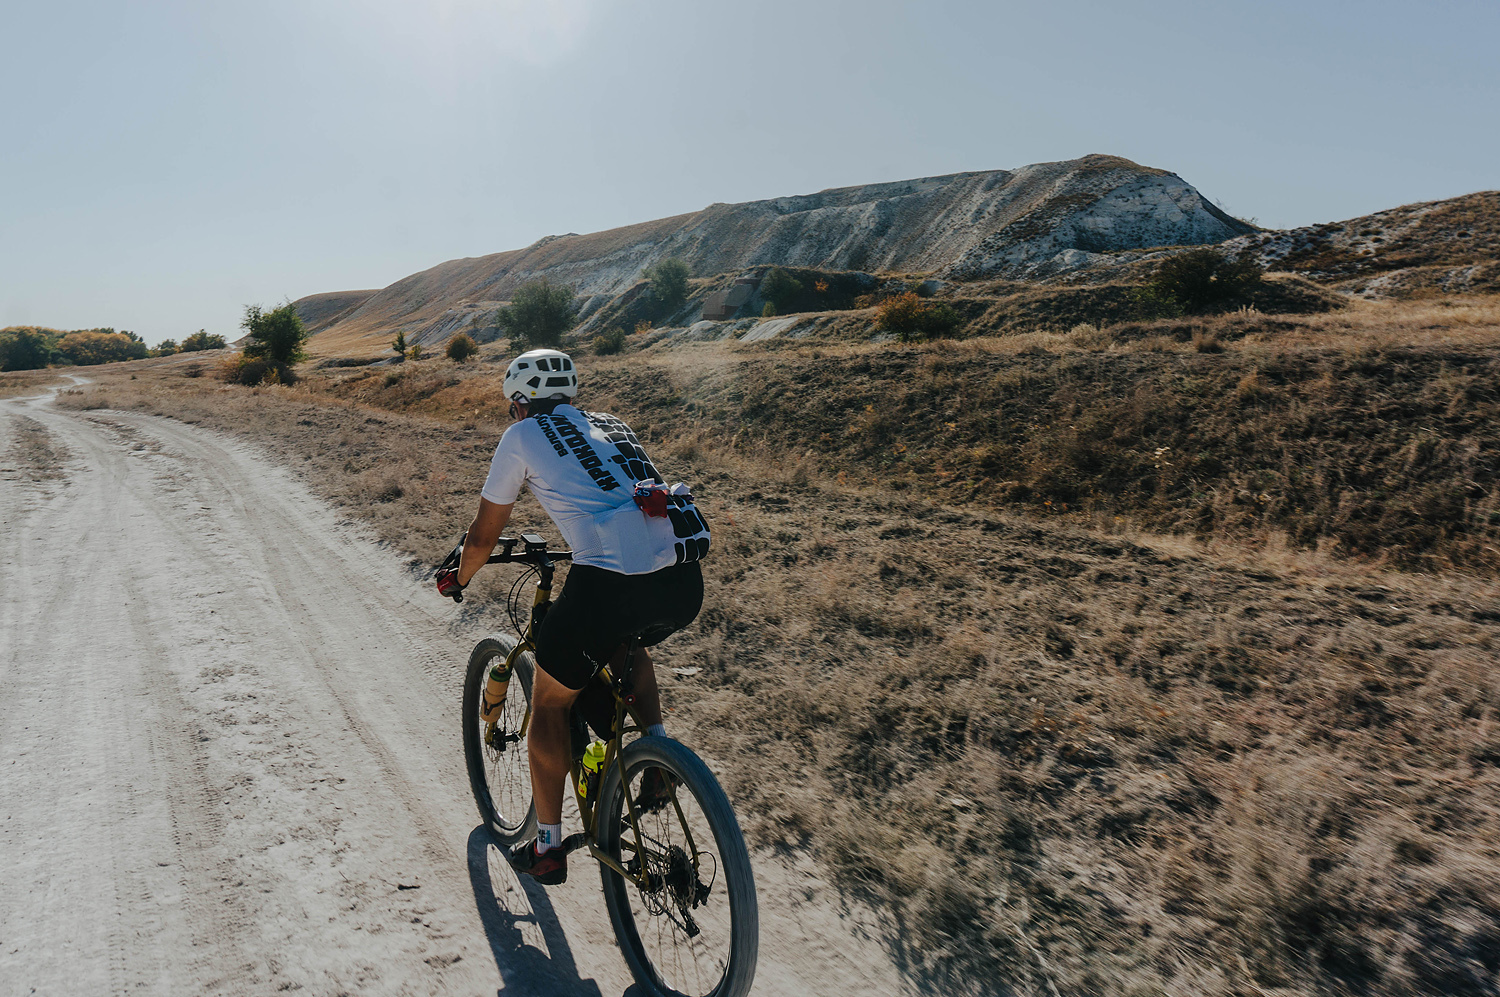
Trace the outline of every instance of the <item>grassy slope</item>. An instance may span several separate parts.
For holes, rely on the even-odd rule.
[[[1197,353],[1185,328],[1024,336],[951,348],[695,346],[589,362],[594,403],[631,418],[668,474],[694,482],[716,525],[709,597],[698,625],[666,646],[669,663],[699,663],[702,675],[673,684],[674,724],[718,759],[756,841],[825,860],[845,887],[885,899],[893,919],[889,945],[917,980],[940,992],[1233,993],[1278,986],[1294,992],[1489,993],[1496,987],[1500,946],[1500,741],[1495,733],[1500,590],[1472,574],[1409,575],[1280,545],[1282,519],[1257,501],[1203,529],[1204,543],[1123,532],[1108,506],[1022,517],[1003,511],[1013,494],[976,474],[996,444],[1011,447],[1010,480],[1058,468],[1056,434],[1083,415],[1140,433],[1109,401],[1121,395],[1142,411],[1196,405],[1176,431],[1207,436],[1243,431],[1223,474],[1284,465],[1285,427],[1316,401],[1306,383],[1334,370],[1327,404],[1349,431],[1303,437],[1314,458],[1344,467],[1344,453],[1395,479],[1394,492],[1429,478],[1396,437],[1492,453],[1469,387],[1487,383],[1455,362],[1493,363],[1497,337],[1492,308],[1481,302],[1456,317],[1411,308],[1283,320],[1273,328],[1228,318],[1195,330],[1226,351]],[[498,367],[427,362],[394,372],[341,371],[298,388],[251,391],[169,373],[66,398],[73,405],[138,405],[265,441],[388,540],[430,562],[466,521],[499,427]],[[1109,498],[1133,518],[1175,522],[1193,497],[1131,478]],[[1313,372],[1279,384],[1264,363]],[[542,525],[528,500],[520,524]],[[1187,391],[1195,380],[1230,390]]]

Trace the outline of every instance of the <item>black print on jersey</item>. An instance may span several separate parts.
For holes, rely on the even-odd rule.
[[[538,416],[537,420],[547,440],[551,445],[559,456],[566,456],[567,449],[558,438],[557,434],[549,423]]]
[[[693,537],[700,533],[707,532],[708,528],[694,506],[683,504],[681,508],[668,507],[667,512],[676,537],[681,538]]]
[[[678,541],[674,544],[677,564],[700,560],[707,555],[710,545],[708,526],[688,496],[671,495],[669,499],[668,516]]]
[[[676,563],[680,564],[699,560],[707,554],[709,547],[708,537],[698,539],[675,543]]]
[[[664,481],[641,447],[636,436],[625,422],[605,413],[584,413],[591,424],[602,430],[619,453],[608,460],[618,465],[628,474],[630,483],[650,480],[660,483]]]
[[[556,447],[562,444],[575,455],[591,478],[606,493],[620,487],[620,483],[602,466],[603,462],[593,450],[584,434],[565,417],[552,413],[535,416],[546,437]]]

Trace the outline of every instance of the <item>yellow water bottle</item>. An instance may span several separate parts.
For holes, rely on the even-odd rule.
[[[586,799],[590,797],[596,789],[599,773],[603,766],[606,752],[606,745],[601,741],[595,740],[586,748],[581,765],[581,780],[579,788],[579,795]]]
[[[480,714],[481,720],[486,723],[498,722],[502,714],[511,673],[508,661],[501,661],[491,667],[483,693]]]

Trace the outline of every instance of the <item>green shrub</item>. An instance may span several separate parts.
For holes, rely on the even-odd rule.
[[[420,361],[423,357],[423,346],[419,343],[415,343],[408,349],[408,357],[413,361]]]
[[[496,316],[496,324],[509,337],[514,348],[560,347],[562,335],[573,327],[575,316],[572,288],[561,285],[553,285],[545,277],[521,285],[513,294],[509,305],[500,309]]]
[[[945,302],[934,305],[927,304],[913,290],[887,299],[878,306],[876,324],[881,330],[895,333],[901,342],[952,336],[962,327],[963,320],[953,307]]]
[[[762,318],[767,318],[774,317],[777,313],[777,309],[775,304],[768,301],[763,306],[761,314]]]
[[[964,320],[951,304],[943,302],[926,309],[923,318],[923,332],[930,338],[941,338],[955,335],[962,328]]]
[[[1248,255],[1232,261],[1223,251],[1213,248],[1200,248],[1173,256],[1164,261],[1136,296],[1136,300],[1151,316],[1168,317],[1221,310],[1227,305],[1243,302],[1248,294],[1261,286],[1263,271]]]
[[[245,357],[253,359],[266,359],[283,366],[299,363],[307,358],[303,346],[308,336],[306,328],[292,304],[287,303],[268,312],[257,305],[247,305],[241,326],[251,338],[244,348]]]
[[[169,339],[165,339],[159,343],[157,347],[151,351],[151,355],[160,357],[173,355],[179,352],[179,345],[175,340]]]
[[[602,334],[594,337],[593,346],[596,354],[601,355],[617,354],[623,349],[628,337],[622,328],[615,327]]]
[[[218,335],[211,335],[201,328],[199,331],[186,337],[182,342],[180,348],[180,352],[193,352],[209,350],[223,349],[226,345],[225,337]]]
[[[295,383],[296,377],[290,365],[267,357],[255,357],[239,354],[226,357],[218,364],[217,375],[224,383],[252,386]]]
[[[391,348],[397,355],[400,360],[405,360],[408,348],[405,336],[403,331],[398,331],[392,342]]]
[[[472,338],[467,334],[459,333],[449,339],[446,349],[446,357],[459,363],[464,363],[478,352],[478,347]]]
[[[759,289],[762,297],[776,306],[777,312],[789,310],[803,290],[803,284],[780,267],[773,267],[763,280]]]

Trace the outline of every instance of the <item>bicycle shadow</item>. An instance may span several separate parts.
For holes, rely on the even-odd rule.
[[[596,981],[581,978],[573,954],[545,890],[522,877],[517,877],[528,910],[509,910],[497,894],[490,872],[490,835],[482,824],[472,831],[467,842],[467,859],[477,910],[504,985],[499,993],[512,997],[604,997]],[[546,950],[526,938],[539,936]]]

